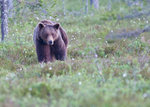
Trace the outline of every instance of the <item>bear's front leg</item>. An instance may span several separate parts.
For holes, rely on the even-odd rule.
[[[44,44],[40,42],[37,40],[36,43],[36,51],[38,59],[38,62],[43,63],[41,62],[45,62],[46,63],[51,61],[50,56],[50,50],[49,45]]]
[[[66,59],[67,53],[67,47],[65,45],[64,40],[63,42],[62,38],[60,38],[55,41],[53,46],[51,46],[51,51],[52,51],[54,55],[56,60],[59,60],[64,61]]]
[[[66,58],[66,51],[64,50],[58,50],[55,54],[56,61],[57,60],[59,60],[64,61]]]

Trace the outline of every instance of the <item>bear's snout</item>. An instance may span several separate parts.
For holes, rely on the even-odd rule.
[[[48,42],[49,45],[53,45],[53,41],[51,40],[49,41]]]

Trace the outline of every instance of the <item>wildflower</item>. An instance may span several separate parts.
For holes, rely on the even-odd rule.
[[[52,70],[52,67],[49,67],[49,70]]]
[[[83,82],[79,81],[79,85],[83,84],[81,83]]]

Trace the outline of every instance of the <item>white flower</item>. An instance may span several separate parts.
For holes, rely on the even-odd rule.
[[[20,72],[21,71],[24,69],[20,68]]]
[[[32,88],[27,89],[30,91],[32,91]]]
[[[124,79],[127,75],[127,73],[124,73],[123,75]]]
[[[113,33],[113,30],[110,31]]]
[[[53,17],[51,16],[48,18],[53,19]]]
[[[40,65],[41,68],[44,68],[44,64],[42,62]]]
[[[39,17],[36,17],[37,20],[39,20]]]
[[[144,99],[145,98],[148,96],[145,92],[143,95]]]
[[[97,56],[99,55],[95,54],[95,58],[99,57]]]
[[[52,70],[52,67],[49,67],[49,70]]]
[[[59,21],[58,17],[56,20],[57,21]]]
[[[80,85],[83,83],[80,81],[79,84]]]

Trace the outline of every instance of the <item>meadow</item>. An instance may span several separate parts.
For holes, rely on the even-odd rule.
[[[133,38],[116,39],[116,40],[106,39],[107,35],[114,32],[131,31],[142,28],[149,24],[150,20],[150,16],[143,17],[124,20],[118,20],[116,15],[120,14],[122,16],[129,13],[133,9],[128,7],[123,3],[112,5],[112,10],[107,10],[107,7],[103,1],[99,10],[90,9],[88,14],[80,14],[73,13],[71,9],[78,11],[81,5],[74,5],[77,1],[67,1],[66,7],[67,9],[66,16],[64,16],[61,7],[61,2],[58,2],[52,9],[51,16],[52,14],[51,20],[59,22],[66,31],[69,37],[68,56],[66,61],[57,61],[53,63],[45,64],[38,64],[37,58],[33,41],[33,32],[34,28],[39,21],[44,18],[41,16],[28,15],[31,17],[25,18],[20,18],[21,16],[17,19],[9,19],[9,33],[5,39],[5,41],[0,43],[0,106],[5,107],[149,107],[150,105],[150,36],[150,32],[142,33],[139,37]],[[47,15],[45,18],[50,19]]]

